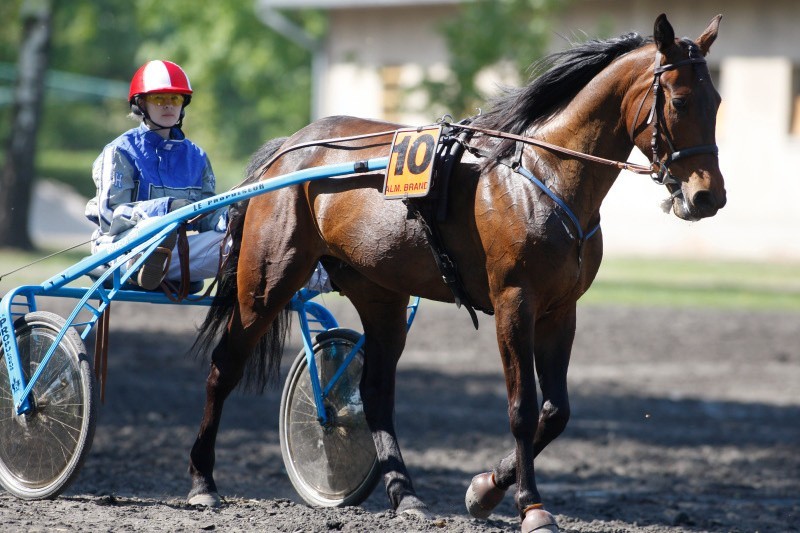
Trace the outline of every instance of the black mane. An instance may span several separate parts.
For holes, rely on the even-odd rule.
[[[548,118],[561,109],[602,70],[617,58],[640,47],[648,41],[637,33],[629,33],[616,38],[604,40],[591,40],[570,49],[550,55],[535,64],[534,71],[543,73],[526,86],[518,88],[510,88],[491,102],[491,111],[476,118],[474,124],[486,128],[521,135],[532,125]],[[495,157],[503,157],[513,146],[513,141],[504,141],[496,148]]]

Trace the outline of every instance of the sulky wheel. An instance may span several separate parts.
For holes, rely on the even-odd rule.
[[[380,472],[373,440],[365,418],[359,390],[363,364],[363,351],[359,351],[324,401],[329,423],[324,425],[318,420],[305,352],[301,349],[289,372],[283,390],[280,411],[280,438],[283,460],[291,481],[300,496],[311,505],[327,507],[358,505],[370,495],[380,478]],[[313,350],[323,390],[361,336],[352,330],[336,328],[320,334],[315,338]]]
[[[69,328],[33,388],[31,396],[32,409],[25,414],[16,415],[5,360],[0,366],[0,484],[11,493],[20,498],[29,500],[54,498],[67,488],[77,475],[91,446],[96,421],[94,380],[83,342],[75,329]],[[15,321],[15,330],[23,372],[26,379],[30,379],[65,323],[63,318],[48,312],[31,312]]]

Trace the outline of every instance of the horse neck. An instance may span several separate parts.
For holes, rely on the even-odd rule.
[[[638,94],[644,96],[649,87],[649,80],[641,75],[644,61],[637,57],[623,57],[611,64],[586,85],[562,111],[540,126],[531,130],[529,135],[583,153],[617,161],[625,161],[635,145],[629,135],[626,119],[631,102],[639,100]],[[538,149],[536,155],[530,153],[528,162],[553,177],[553,190],[570,205],[585,227],[598,218],[601,204],[620,172],[616,167],[589,162],[582,159],[570,158]],[[642,65],[631,65],[635,61]],[[639,72],[638,78],[632,72]]]

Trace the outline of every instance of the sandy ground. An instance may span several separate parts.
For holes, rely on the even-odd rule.
[[[206,365],[186,355],[203,311],[197,308],[118,303],[114,309],[107,397],[100,414],[92,450],[76,482],[55,501],[23,502],[0,490],[0,529],[5,532],[72,531],[273,531],[278,532],[373,531],[518,532],[519,523],[510,493],[487,522],[469,519],[462,501],[471,476],[487,469],[513,446],[506,417],[506,401],[491,317],[482,316],[480,331],[473,331],[466,313],[446,305],[424,301],[399,368],[396,419],[404,455],[419,493],[437,517],[433,522],[402,518],[390,510],[381,484],[360,508],[310,509],[296,495],[283,468],[278,437],[279,389],[260,397],[236,393],[227,403],[219,438],[215,475],[225,503],[218,509],[193,508],[183,503],[190,484],[186,466],[203,405]],[[585,307],[581,309],[570,373],[572,419],[565,433],[537,459],[538,483],[548,508],[556,515],[563,532],[800,532],[800,314],[608,307]],[[344,325],[359,329],[345,301],[329,295],[325,301]],[[295,334],[285,357],[285,371],[298,349],[299,336]]]

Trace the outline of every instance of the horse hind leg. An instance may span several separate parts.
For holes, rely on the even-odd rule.
[[[219,494],[213,477],[216,438],[225,400],[233,389],[238,385],[247,372],[245,384],[261,393],[268,382],[278,371],[285,338],[288,328],[288,312],[285,307],[304,281],[303,272],[310,272],[315,261],[310,259],[301,264],[295,261],[280,275],[249,278],[240,272],[238,292],[239,296],[230,306],[230,317],[227,328],[212,354],[211,366],[206,383],[206,401],[199,431],[191,451],[189,470],[192,480],[192,487],[188,496],[188,503],[195,505],[217,506],[220,502]],[[264,294],[243,301],[242,295]],[[266,286],[259,290],[266,278]],[[253,261],[243,256],[242,261]]]
[[[224,401],[235,385],[220,386],[226,380],[221,380],[220,372],[214,361],[223,359],[227,349],[229,333],[226,331],[212,353],[212,363],[206,382],[206,401],[200,428],[194,444],[190,453],[189,472],[192,479],[192,485],[187,498],[187,504],[214,507],[220,506],[220,498],[216,484],[213,477],[213,471],[215,463],[215,444]]]
[[[399,514],[413,515],[423,518],[431,518],[428,508],[418,497],[401,453],[393,420],[395,400],[396,367],[405,345],[407,329],[406,315],[409,296],[386,290],[362,278],[353,271],[346,269],[331,273],[333,281],[351,301],[359,314],[365,333],[365,359],[360,387],[366,420],[373,437],[387,495],[392,507]]]
[[[285,310],[276,316],[264,318],[246,328],[242,327],[236,310],[228,329],[224,334],[212,353],[212,359],[206,383],[206,400],[201,423],[196,440],[190,452],[189,472],[192,479],[192,487],[187,498],[188,504],[215,507],[220,504],[220,496],[213,477],[213,471],[215,463],[215,444],[225,400],[233,390],[243,379],[249,358],[269,357],[269,361],[255,361],[255,367],[260,367],[264,371],[262,376],[247,380],[245,384],[252,385],[257,390],[262,390],[278,364],[288,323]],[[265,350],[264,354],[257,354],[261,350]]]

